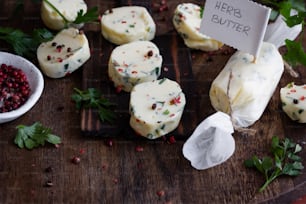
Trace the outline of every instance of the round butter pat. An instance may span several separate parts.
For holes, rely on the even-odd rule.
[[[146,8],[138,6],[125,6],[111,9],[104,12],[101,19],[101,28],[102,34],[104,38],[113,43],[119,45],[134,41],[141,40],[151,40],[155,37],[156,27],[155,23]]]
[[[84,64],[90,57],[90,53],[89,44],[87,39],[84,33],[79,32],[79,30],[74,28],[70,28],[63,30],[56,35],[52,41],[47,42],[40,44],[37,50],[37,56],[40,67],[43,73],[49,77],[54,78],[60,78],[70,74],[76,70]]]
[[[293,120],[300,123],[306,123],[306,110],[305,112],[306,106],[306,85],[295,85],[294,83],[290,83],[285,87],[281,88],[280,92],[280,96],[282,104],[282,108],[285,113]]]
[[[198,5],[191,3],[182,3],[177,6],[174,13],[173,18],[173,23],[178,33],[183,39],[186,46],[190,48],[195,49],[206,51],[213,51],[217,50],[223,46],[223,43],[213,39],[199,32],[201,21],[201,9]]]
[[[87,6],[84,0],[49,0],[50,3],[66,18],[69,22],[73,22],[76,18],[78,14],[81,10],[85,13],[87,12]],[[42,1],[41,8],[41,16],[42,20],[47,27],[54,30],[60,30],[66,27],[64,19],[45,1]]]
[[[139,134],[149,139],[155,139],[167,134],[177,128],[179,124],[184,108],[186,101],[185,96],[181,89],[179,84],[176,82],[166,78],[165,78],[151,82],[146,82],[136,85],[133,89],[131,93],[130,100],[130,104],[129,111],[131,116],[130,119],[130,124],[133,129]]]
[[[156,80],[161,74],[162,56],[160,55],[158,47],[153,43],[149,41],[137,41],[129,43],[117,47],[112,51],[109,62],[108,72],[110,79],[114,82],[114,86],[123,90],[129,93],[133,87],[137,84],[144,82]]]

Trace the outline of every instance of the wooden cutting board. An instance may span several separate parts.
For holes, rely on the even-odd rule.
[[[117,136],[119,135],[128,138],[139,138],[130,127],[129,122],[130,115],[128,110],[129,106],[130,93],[124,92],[117,93],[113,84],[108,77],[108,61],[111,53],[115,46],[115,45],[102,38],[100,33],[92,32],[87,34],[90,40],[90,44],[93,48],[90,62],[86,63],[83,68],[83,89],[94,87],[101,91],[104,97],[116,104],[115,111],[117,118],[114,124],[100,121],[96,110],[90,109],[82,111],[81,124],[81,129],[85,135],[96,136]],[[168,135],[175,135],[177,139],[183,139],[191,134],[196,124],[195,118],[193,116],[196,109],[196,98],[194,94],[195,87],[195,83],[192,71],[190,50],[184,45],[182,39],[174,32],[156,37],[153,41],[159,48],[163,59],[162,70],[160,78],[166,77],[176,81],[180,84],[182,89],[186,96],[187,101],[181,121],[177,129]]]

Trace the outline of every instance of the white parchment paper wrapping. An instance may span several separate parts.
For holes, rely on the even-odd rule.
[[[273,44],[278,48],[284,45],[285,45],[285,40],[287,39],[291,40],[295,40],[297,36],[301,33],[302,29],[302,25],[300,24],[290,28],[291,27],[288,27],[284,20],[284,17],[281,15],[279,15],[275,22],[268,24],[264,38],[264,41],[269,42]],[[290,15],[294,15],[298,13],[294,10],[292,10]]]
[[[222,112],[217,112],[210,116],[200,123],[188,140],[185,143],[183,147],[183,153],[184,157],[190,161],[193,167],[199,170],[203,170],[220,164],[224,162],[231,157],[234,152],[235,148],[235,141],[231,134],[235,132],[229,115]]]

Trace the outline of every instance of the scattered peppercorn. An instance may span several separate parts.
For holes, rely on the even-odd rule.
[[[296,104],[298,104],[298,100],[297,99],[293,99],[293,103]]]
[[[160,190],[155,193],[160,197],[164,196],[165,195],[165,191],[164,190]]]
[[[148,51],[147,55],[149,58],[153,56],[153,51],[151,50],[149,51]]]
[[[151,108],[154,110],[155,110],[157,106],[155,102],[154,105],[153,103]]]
[[[74,156],[71,161],[71,162],[75,164],[79,164],[81,160],[80,157]]]
[[[143,152],[144,150],[144,148],[140,146],[136,146],[135,151],[138,152]]]
[[[48,187],[52,187],[53,186],[53,182],[49,180],[47,182],[46,180],[45,186]]]
[[[112,147],[113,145],[113,141],[110,139],[109,139],[105,142],[108,147]]]

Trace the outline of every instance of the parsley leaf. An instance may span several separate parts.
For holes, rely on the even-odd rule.
[[[304,34],[304,27],[306,24],[305,20],[306,18],[306,5],[304,0],[259,0],[259,2],[264,4],[273,8],[274,11],[273,14],[276,12],[281,14],[283,17],[284,22],[286,23],[288,27],[293,27],[293,26],[301,24],[302,26],[302,33],[299,35],[303,36]],[[302,42],[297,42],[295,43],[289,40],[286,40],[287,53],[286,53],[284,58],[289,64],[294,66],[298,64],[306,65],[306,54],[304,50],[300,48],[302,48]],[[291,16],[291,11],[294,9],[297,13],[297,14]],[[295,55],[298,54],[298,56]]]
[[[94,8],[89,9],[85,14],[83,10],[81,10],[79,11],[77,17],[73,22],[75,24],[87,23],[97,21],[99,17],[98,10],[98,8],[96,7],[92,7]]]
[[[287,49],[287,53],[285,53],[284,58],[287,62],[293,65],[295,65],[298,63],[299,63],[306,66],[306,54],[302,46],[302,44],[297,42],[293,41],[286,39],[288,40],[285,40],[286,45]]]
[[[57,144],[61,143],[61,138],[55,135],[51,134],[51,129],[49,128],[44,127],[41,123],[37,122],[30,126],[20,125],[16,127],[18,131],[15,138],[14,142],[19,148],[23,148],[32,149],[39,146],[44,146],[46,142],[53,144]]]
[[[42,0],[46,3],[64,20],[65,26],[65,27],[69,27],[71,25],[76,24],[80,24],[94,22],[98,22],[99,15],[97,6],[90,9],[85,13],[84,12],[82,9],[77,13],[77,16],[75,20],[74,21],[70,21],[54,6],[51,2],[47,0]]]
[[[114,121],[115,117],[115,113],[111,109],[115,104],[111,103],[108,99],[102,97],[102,95],[97,89],[93,88],[89,88],[85,91],[80,90],[76,88],[74,88],[75,94],[71,95],[72,100],[76,103],[76,107],[79,111],[82,108],[88,109],[90,108],[97,109],[98,111],[99,117],[102,122],[106,121],[111,123]]]
[[[274,157],[264,157],[261,159],[256,156],[254,156],[250,159],[245,160],[244,165],[249,168],[254,168],[264,175],[265,182],[258,191],[261,192],[266,189],[267,186],[277,178],[282,175],[295,176],[299,175],[304,167],[301,162],[301,157],[297,155],[302,149],[300,145],[293,142],[290,139],[286,138],[282,140],[275,136],[272,137],[271,152]]]
[[[36,52],[37,48],[40,44],[40,43],[48,41],[52,39],[53,38],[53,34],[45,28],[41,29],[34,29],[31,35],[27,34],[22,31],[21,30],[8,27],[0,27],[0,40],[2,40],[11,45],[15,53],[21,56],[28,58],[34,59],[36,56]]]
[[[202,20],[204,13],[204,7],[201,7],[200,10],[200,17]]]

